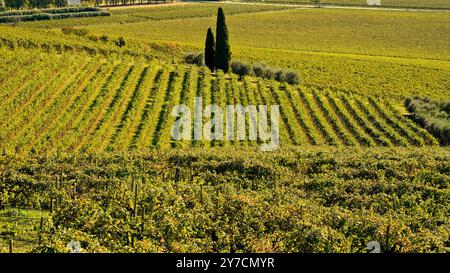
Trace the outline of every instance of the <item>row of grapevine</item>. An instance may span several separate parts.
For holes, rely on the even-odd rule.
[[[305,105],[306,110],[311,117],[311,121],[312,120],[314,125],[320,133],[322,136],[325,143],[326,144],[332,145],[336,145],[337,143],[337,137],[333,132],[332,134],[332,130],[328,124],[327,124],[325,119],[316,111],[315,106],[312,101],[309,97],[309,95],[304,92],[300,92],[300,97],[302,101],[303,105]]]
[[[146,104],[141,114],[140,122],[135,131],[131,142],[128,148],[141,148],[151,143],[151,132],[153,132],[158,112],[156,110],[160,105],[166,89],[170,70],[166,67],[159,70],[152,86],[150,90],[150,97],[147,99]]]
[[[370,122],[372,122],[375,128],[387,136],[388,139],[393,143],[397,145],[403,146],[407,146],[408,144],[407,140],[396,132],[393,128],[389,126],[381,119],[371,111],[369,109],[366,104],[365,104],[360,100],[362,99],[357,99],[356,102],[357,106]]]
[[[140,113],[143,111],[144,105],[150,92],[148,91],[158,73],[157,66],[153,65],[144,68],[141,74],[132,96],[125,109],[121,117],[120,122],[116,130],[110,140],[109,144],[108,149],[112,150],[115,146],[119,146],[120,149],[126,149],[130,144],[132,138],[132,134],[138,126],[137,122],[138,122]]]
[[[272,94],[267,90],[271,86],[267,86],[267,82],[261,80],[259,81],[258,82],[258,88],[257,92],[259,92],[261,96],[261,99],[262,105],[267,105],[268,109],[270,105],[276,105],[277,103],[274,98]],[[283,116],[280,116],[280,120],[279,124],[280,128],[280,140],[285,143],[289,145],[290,144],[292,140],[289,133],[287,125],[285,124],[286,120],[281,117]],[[270,118],[267,118],[268,122],[271,126]],[[280,108],[280,115],[282,115],[281,110]]]

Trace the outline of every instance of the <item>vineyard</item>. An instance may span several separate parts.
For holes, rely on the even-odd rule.
[[[110,60],[83,55],[53,54],[41,54],[38,59],[33,52],[23,51],[17,59],[17,54],[4,49],[0,100],[2,125],[0,149],[6,153],[27,152],[122,151],[143,150],[155,147],[162,148],[200,146],[252,145],[251,141],[223,141],[210,143],[199,141],[173,141],[170,134],[174,119],[169,113],[174,105],[184,104],[194,110],[194,97],[202,97],[204,105],[217,104],[225,109],[225,105],[280,105],[281,116],[280,135],[281,145],[393,146],[411,146],[438,145],[437,139],[405,117],[387,101],[371,97],[343,94],[326,90],[307,89],[275,82],[250,78],[239,81],[237,76],[209,73],[205,69],[194,66],[170,65],[133,58]],[[17,68],[25,65],[31,68],[16,74]]]

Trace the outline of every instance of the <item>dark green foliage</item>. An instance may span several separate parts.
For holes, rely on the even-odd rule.
[[[55,0],[54,2],[55,6],[59,8],[66,7],[68,6],[68,4],[67,0]]]
[[[28,0],[28,5],[29,3],[30,8],[34,8],[43,9],[47,8],[52,4],[52,0]]]
[[[450,145],[450,102],[445,102],[431,101],[426,98],[422,98],[415,97],[411,98],[407,98],[405,101],[405,106],[412,115],[412,118],[436,137],[440,140],[442,144],[446,145]]]
[[[108,42],[109,40],[109,36],[104,34],[100,37],[100,40],[103,42]]]
[[[287,83],[292,84],[299,84],[301,83],[301,79],[298,73],[297,73],[293,71],[287,71],[285,75],[285,79]]]
[[[274,79],[279,82],[285,82],[286,80],[286,75],[285,77],[286,72],[285,71],[280,69],[275,72]]]
[[[321,0],[311,0],[312,4],[313,3],[318,7],[320,7]]]
[[[228,31],[227,26],[225,20],[225,16],[222,8],[219,8],[217,17],[216,36],[216,53],[215,57],[216,65],[216,69],[220,69],[226,73],[228,72],[231,58],[231,54],[229,42]]]
[[[204,58],[203,53],[187,53],[186,55],[185,53],[184,59],[185,63],[190,64],[194,64],[199,66],[203,66],[204,64]]]
[[[126,43],[123,37],[119,37],[116,41],[113,42],[119,47],[121,47],[125,46]]]
[[[216,49],[215,44],[214,35],[211,29],[212,28],[208,28],[207,33],[205,44],[205,65],[213,72],[215,69],[215,59]]]
[[[69,34],[73,34],[79,36],[85,36],[90,32],[86,29],[80,28],[68,27],[65,27],[61,28],[62,32],[67,35]]]

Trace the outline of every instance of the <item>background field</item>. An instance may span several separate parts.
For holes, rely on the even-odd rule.
[[[399,105],[404,97],[412,95],[422,95],[434,98],[448,98],[450,71],[450,48],[447,35],[450,31],[450,14],[441,12],[426,13],[385,11],[286,9],[278,11],[274,10],[259,12],[263,9],[285,8],[287,7],[263,6],[256,8],[251,5],[224,5],[226,11],[235,14],[227,17],[230,30],[230,39],[234,58],[256,61],[264,61],[273,65],[294,69],[302,74],[306,85],[321,88],[333,88],[361,94],[368,94],[395,99]],[[185,48],[185,51],[201,51],[207,26],[214,27],[214,18],[210,16],[218,6],[190,4],[171,8],[165,7],[153,7],[112,10],[113,16],[104,21],[94,18],[18,24],[23,27],[56,29],[62,26],[81,26],[92,32],[124,37],[139,44],[144,44],[150,41],[171,42]],[[183,18],[172,19],[180,13]]]
[[[27,51],[16,51],[22,58],[13,57],[9,52],[3,52],[8,65],[2,71],[7,78],[0,83],[1,110],[0,115],[3,125],[0,135],[0,148],[7,152],[66,152],[89,151],[93,152],[146,150],[152,147],[167,148],[201,146],[256,145],[255,141],[180,142],[171,140],[171,128],[175,119],[169,115],[172,107],[184,103],[194,110],[194,96],[202,97],[205,105],[216,104],[225,109],[226,105],[240,104],[245,105],[281,105],[280,140],[283,145],[407,146],[437,145],[436,139],[402,115],[390,102],[372,97],[292,86],[269,81],[248,78],[239,82],[237,76],[212,75],[206,70],[193,66],[163,65],[156,62],[148,63],[141,59],[119,58],[113,61],[97,57],[48,54],[37,55]],[[17,73],[14,68],[26,64],[30,69]]]

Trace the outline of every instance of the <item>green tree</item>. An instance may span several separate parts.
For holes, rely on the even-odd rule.
[[[229,65],[231,58],[231,53],[229,44],[228,31],[225,20],[225,15],[224,17],[223,9],[219,6],[217,18],[216,35],[216,53],[215,57],[216,69],[222,69],[226,74],[229,70]]]
[[[211,29],[212,28],[208,28],[207,33],[205,44],[205,63],[208,68],[213,72],[215,69],[215,55],[216,51],[215,44],[214,35]]]
[[[19,9],[23,8],[25,4],[25,0],[5,0],[4,3],[5,6],[12,9]]]

